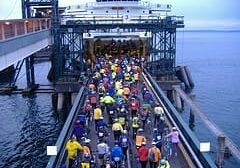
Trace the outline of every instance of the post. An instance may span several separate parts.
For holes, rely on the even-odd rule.
[[[217,139],[218,143],[217,141],[217,156],[216,163],[218,167],[218,168],[222,168],[224,163],[224,152],[226,144],[225,145],[226,141],[226,137],[223,135],[219,135]]]
[[[58,99],[57,107],[57,111],[62,111],[63,109],[64,95],[63,93],[58,93],[58,96],[57,101]]]
[[[175,89],[174,92],[174,96],[175,106],[177,110],[177,111],[181,112],[183,109],[182,102],[181,98],[179,94]],[[174,87],[180,88],[180,86],[176,86]]]
[[[30,70],[31,72],[30,67],[30,60],[28,56],[27,58],[25,58],[26,72],[27,86],[27,88],[30,88],[31,86],[31,75]]]
[[[193,109],[190,107],[190,112],[189,123],[189,127],[192,131],[195,125],[194,122],[195,124],[195,117]],[[197,96],[192,94],[190,95],[189,96],[192,101],[194,101],[196,97]]]

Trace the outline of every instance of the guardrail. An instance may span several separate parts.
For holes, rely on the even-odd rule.
[[[0,40],[3,40],[12,38],[23,35],[48,29],[50,29],[51,23],[51,22],[50,18],[33,18],[31,19],[24,19],[6,20],[0,20]]]
[[[47,165],[46,168],[59,168],[62,163],[63,162],[67,160],[67,156],[65,148],[67,142],[70,135],[71,134],[74,122],[72,121],[75,121],[78,113],[79,108],[83,102],[86,95],[84,94],[85,90],[84,86],[83,85],[80,89],[78,94],[75,100],[70,112],[66,121],[63,127],[58,139],[56,143],[57,149],[57,155],[55,156],[51,156]]]
[[[183,145],[187,150],[189,153],[191,149],[197,157],[198,158],[195,157],[191,158],[196,165],[197,166],[199,167],[199,162],[198,164],[199,160],[202,166],[200,167],[209,168],[216,168],[216,166],[213,161],[208,154],[209,153],[204,153],[200,152],[199,148],[200,144],[198,140],[187,125],[180,116],[177,111],[169,100],[163,92],[159,85],[157,83],[150,75],[145,69],[144,72],[151,85],[156,93],[160,98],[163,104],[167,109],[171,116],[171,117],[177,125],[177,126],[182,133],[188,144],[189,144],[191,148],[190,150],[186,143],[185,145],[183,142]]]

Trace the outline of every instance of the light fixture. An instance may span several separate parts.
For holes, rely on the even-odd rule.
[[[12,23],[8,22],[5,22],[6,25],[10,25]]]

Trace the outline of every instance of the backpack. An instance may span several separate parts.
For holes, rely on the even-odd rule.
[[[128,147],[128,141],[127,137],[122,137],[121,140],[121,146],[124,147]]]
[[[149,156],[149,161],[152,162],[153,162],[155,157],[155,153],[154,153],[153,149],[150,149]]]
[[[97,99],[96,96],[91,96],[90,101],[92,104],[96,104],[97,103]]]

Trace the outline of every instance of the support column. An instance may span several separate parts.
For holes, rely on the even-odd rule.
[[[26,72],[27,86],[27,88],[30,88],[31,86],[31,74],[30,70],[31,72],[30,67],[30,60],[28,56],[27,58],[25,58]]]
[[[72,93],[71,96],[71,105],[73,105],[77,96],[77,93]]]
[[[192,131],[195,125],[195,117],[194,112],[190,106],[190,110],[189,123],[189,127]],[[196,97],[197,96],[192,94],[188,97],[190,97],[193,102],[194,102],[194,101]]]
[[[5,37],[4,24],[1,24],[1,31],[0,29],[2,36],[2,40],[6,39],[5,38]]]
[[[63,93],[58,93],[58,96],[57,101],[58,99],[57,106],[57,111],[61,111],[63,109],[64,95]]]
[[[36,88],[37,90],[38,85],[35,84],[35,80],[34,67],[34,58],[32,54],[30,57],[25,58],[26,72],[27,85],[26,89],[23,90],[23,94],[28,95],[32,93]]]
[[[217,147],[217,156],[216,163],[218,167],[219,168],[223,168],[224,160],[224,152],[226,144],[225,145],[226,141],[226,137],[224,135],[220,135],[219,137],[218,135],[217,142],[218,140]]]
[[[30,66],[31,80],[31,84],[32,86],[35,85],[35,77],[34,64],[34,55],[31,55],[30,58]]]

